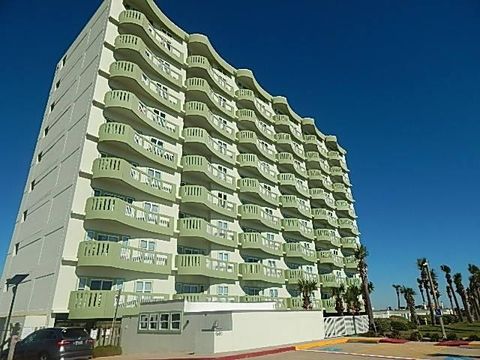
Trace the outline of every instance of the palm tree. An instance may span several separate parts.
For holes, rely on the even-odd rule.
[[[467,298],[469,302],[470,307],[472,310],[472,318],[477,319],[475,320],[480,320],[479,314],[476,301],[474,295],[473,291],[471,286],[470,286],[466,288]]]
[[[358,263],[358,269],[362,283],[361,282],[361,287],[363,299],[365,304],[365,308],[369,319],[369,326],[376,334],[376,329],[374,319],[372,306],[369,289],[368,288],[369,284],[368,277],[368,268],[367,261],[368,253],[367,249],[365,245],[360,245],[355,251],[354,255]]]
[[[396,284],[392,284],[392,287],[395,289],[397,298],[397,308],[399,311],[401,307],[400,300],[400,291],[402,287],[401,285]]]
[[[465,312],[468,322],[473,322],[473,320],[469,305],[465,288],[463,285],[462,280],[462,275],[459,273],[455,273],[453,276],[453,281],[456,287],[456,291],[459,295],[461,298],[464,308]]]
[[[447,284],[447,288],[449,288],[453,298],[455,304],[456,312],[458,316],[460,321],[463,321],[463,317],[462,312],[460,308],[459,303],[454,290],[452,278],[451,274],[451,270],[449,266],[444,264],[445,265],[441,265],[441,269],[445,274],[445,276]]]
[[[311,310],[312,308],[311,296],[313,292],[313,291],[317,290],[318,286],[316,281],[312,280],[308,280],[300,279],[298,282],[298,289],[302,295],[303,301],[303,306],[302,304],[303,309],[307,310]]]
[[[473,264],[469,264],[468,267],[468,271],[472,274],[469,278],[470,282],[470,286],[472,294],[472,300],[474,303],[476,307],[478,315],[477,317],[480,317],[480,268],[477,266]]]
[[[368,290],[369,294],[372,294],[374,292],[375,288],[374,284],[372,283],[374,282],[369,281],[368,286]]]
[[[346,290],[343,297],[346,305],[347,310],[352,316],[354,331],[357,335],[356,324],[356,320],[355,316],[358,315],[362,307],[362,303],[360,299],[362,294],[361,288],[354,285],[350,285]]]
[[[427,261],[426,258],[420,258],[418,259],[417,260],[417,266],[420,271],[421,278],[423,287],[424,287],[426,295],[427,300],[427,304],[429,311],[432,325],[436,324],[434,311],[433,308],[432,303],[431,292],[429,283],[428,278],[428,274],[425,265]]]
[[[404,296],[407,307],[409,309],[410,313],[411,321],[415,326],[419,325],[418,318],[416,311],[415,304],[415,300],[414,296],[416,295],[415,291],[411,288],[403,286],[402,285],[401,292]]]
[[[425,298],[423,284],[423,280],[421,278],[417,278],[417,280],[418,288],[419,288],[422,299],[422,303],[425,307]]]
[[[332,290],[332,294],[335,299],[335,311],[336,309],[338,315],[343,315],[343,314],[345,310],[344,306],[343,297],[345,291],[345,287],[343,283],[337,288],[333,288]]]
[[[449,286],[447,284],[446,289],[447,295],[449,299],[450,304],[452,311],[454,311],[455,314],[455,308],[453,304],[452,293],[452,292]]]

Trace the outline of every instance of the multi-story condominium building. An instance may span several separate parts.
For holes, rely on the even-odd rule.
[[[6,261],[2,281],[18,273],[29,273],[28,278],[19,287],[13,315],[26,329],[68,320],[94,321],[112,319],[118,304],[118,317],[135,311],[141,301],[172,299],[215,302],[276,302],[278,309],[299,309],[302,304],[297,286],[298,279],[313,279],[322,285],[315,293],[314,308],[335,313],[331,289],[341,285],[359,283],[353,251],[359,243],[355,211],[344,151],[334,136],[325,135],[316,127],[314,119],[297,115],[284,96],[274,96],[261,87],[250,70],[234,68],[217,53],[206,36],[186,33],[167,18],[151,0],[105,0],[58,63]],[[5,288],[1,294],[0,315],[6,317],[12,293]]]

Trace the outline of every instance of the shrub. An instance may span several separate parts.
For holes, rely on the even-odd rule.
[[[93,352],[93,356],[94,358],[99,357],[112,356],[116,355],[120,355],[122,354],[122,350],[120,346],[106,345],[108,346],[99,346],[94,348]]]
[[[393,330],[404,331],[410,330],[411,327],[408,321],[404,321],[392,320],[391,323],[391,327]]]
[[[399,339],[401,338],[401,334],[399,330],[395,329],[393,329],[390,334],[391,339],[392,338]]]
[[[408,340],[413,341],[422,341],[423,338],[421,333],[417,331],[413,331],[410,335],[408,339]]]
[[[425,332],[424,334],[423,332],[423,340],[429,339],[431,338],[431,334],[429,332]]]
[[[456,322],[457,320],[456,316],[451,314],[445,314],[442,316],[444,324],[450,324]]]
[[[438,342],[440,339],[440,337],[438,333],[432,333],[430,337],[430,341],[434,342]]]
[[[480,336],[479,336],[475,334],[471,335],[470,335],[467,340],[470,341],[480,341]]]
[[[458,338],[457,334],[455,333],[448,333],[447,336],[447,340],[457,340]]]
[[[375,322],[378,334],[383,334],[383,335],[391,331],[391,323],[390,319],[382,318],[378,318],[380,319],[375,319]]]

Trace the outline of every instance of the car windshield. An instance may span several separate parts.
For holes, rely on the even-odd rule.
[[[62,332],[63,339],[64,338],[68,339],[83,338],[88,337],[88,335],[84,329],[80,328],[70,328],[68,329],[64,329]]]

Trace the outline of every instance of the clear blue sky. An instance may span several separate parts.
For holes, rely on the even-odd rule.
[[[166,14],[186,31],[206,33],[220,54],[234,66],[253,69],[258,80],[272,95],[286,95],[294,109],[304,116],[313,116],[324,133],[337,135],[341,144],[349,151],[348,159],[362,238],[370,251],[370,276],[376,287],[374,302],[377,308],[396,302],[392,282],[416,286],[416,257],[427,256],[435,267],[447,262],[454,270],[466,271],[466,263],[480,261],[480,193],[479,189],[480,161],[480,1],[427,0],[423,1],[347,0],[302,1],[246,0],[230,2],[187,0],[158,2]],[[2,261],[9,242],[56,63],[100,3],[96,1],[68,1],[52,0],[47,2],[33,1],[9,1],[0,3],[2,44],[0,73],[3,87],[0,98],[3,128],[0,145],[4,164],[4,174],[0,179],[2,198],[0,228]]]

